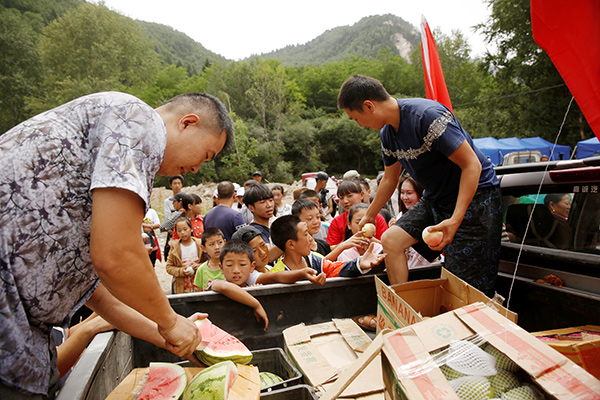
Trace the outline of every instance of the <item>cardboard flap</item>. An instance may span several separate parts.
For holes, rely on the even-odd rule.
[[[238,371],[238,376],[232,386],[228,396],[227,395],[228,400],[259,400],[261,388],[260,383],[259,371],[258,367],[240,364],[236,364]]]
[[[303,323],[290,327],[282,331],[284,337],[285,343],[289,345],[293,345],[310,342],[311,338],[307,328]]]
[[[369,345],[372,342],[370,338],[352,319],[332,319],[333,322],[348,345],[353,351],[358,352],[363,352]]]
[[[327,390],[320,400],[331,400],[340,397],[352,397],[353,395],[370,393],[383,390],[384,386],[382,377],[381,362],[379,356],[383,343],[383,335],[379,334],[371,343],[352,365],[342,372],[337,380],[333,383],[323,387]]]
[[[328,322],[312,325],[307,326],[308,333],[311,338],[322,335],[325,335],[333,333],[338,333],[339,331],[338,327],[331,321]]]
[[[475,303],[454,311],[461,320],[482,336],[493,346],[512,360],[527,372],[541,386],[550,393],[558,398],[565,399],[597,399],[600,392],[600,382],[590,375],[580,367],[570,361],[564,356],[551,348],[513,323],[482,303]]]
[[[451,387],[441,371],[436,366],[428,351],[416,332],[410,326],[384,336],[383,352],[393,367],[395,374],[406,393],[410,393],[410,399],[445,400],[459,400],[459,398]]]
[[[314,343],[304,343],[288,346],[286,342],[286,350],[297,365],[303,365],[302,371],[309,383],[313,386],[317,386],[329,381],[338,375],[335,369],[321,353],[318,348]]]

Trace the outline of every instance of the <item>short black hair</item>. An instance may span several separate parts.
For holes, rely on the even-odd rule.
[[[318,205],[314,202],[311,200],[305,198],[301,198],[292,204],[292,215],[300,215],[303,210],[305,210],[318,209]]]
[[[173,181],[177,179],[181,180],[181,181],[183,185],[184,179],[185,178],[181,175],[172,175],[174,176],[169,176],[168,181],[170,187],[173,182]]]
[[[182,202],[182,205],[186,203],[188,204],[192,202],[190,195],[183,192],[179,192],[173,196],[173,201],[178,201]]]
[[[261,184],[257,181],[253,179],[251,179],[246,181],[245,181],[243,186],[247,189],[248,188],[252,186],[259,185]]]
[[[310,197],[313,198],[319,198],[319,193],[316,191],[312,189],[308,189],[301,194],[299,198],[302,199]]]
[[[350,207],[350,208],[348,211],[347,217],[347,221],[350,222],[354,216],[354,215],[358,210],[363,209],[367,209],[368,207],[368,205],[364,203],[357,203]]]
[[[263,184],[259,184],[252,186],[246,190],[243,197],[243,201],[246,206],[254,205],[255,203],[259,201],[273,198],[273,194],[271,189],[267,186]]]
[[[270,189],[273,191],[275,190],[279,190],[282,194],[283,196],[285,193],[284,188],[280,185],[277,184],[275,185]]]
[[[298,240],[298,224],[302,222],[298,215],[292,215],[279,216],[271,225],[271,239],[278,248],[285,252],[285,245],[289,239],[296,241]]]
[[[205,229],[201,236],[201,241],[202,245],[205,245],[207,240],[211,238],[216,236],[220,236],[224,239],[225,238],[223,232],[218,228],[214,227],[210,227]]]
[[[350,180],[344,180],[338,187],[337,192],[337,196],[341,198],[341,197],[352,193],[356,193],[360,194],[363,190],[361,185],[359,181],[352,179]]]
[[[206,93],[196,93],[187,93],[176,96],[166,102],[163,106],[168,108],[177,108],[178,112],[199,114],[202,125],[209,129],[216,130],[221,134],[225,130],[226,140],[222,152],[226,152],[233,146],[234,138],[234,130],[232,120],[224,105],[221,100],[214,96]]]
[[[222,200],[223,199],[228,199],[233,197],[235,192],[235,188],[232,182],[228,181],[223,181],[218,184],[217,188],[218,198]]]
[[[379,80],[359,74],[355,74],[349,78],[342,84],[338,97],[338,108],[343,110],[346,109],[352,111],[363,111],[363,102],[367,100],[378,101],[384,101],[391,97]]]
[[[230,253],[235,254],[246,254],[251,262],[254,262],[253,255],[253,250],[251,246],[247,243],[241,240],[237,239],[233,239],[225,243],[225,244],[221,249],[219,259],[222,264],[226,255]]]

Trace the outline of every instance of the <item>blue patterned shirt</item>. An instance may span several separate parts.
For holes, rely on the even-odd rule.
[[[114,187],[132,191],[141,197],[148,208],[154,177],[161,164],[166,145],[166,129],[163,120],[152,108],[133,96],[114,92],[85,96],[29,119],[0,136],[0,378],[3,384],[34,394],[47,394],[51,369],[56,367],[56,355],[53,341],[49,338],[52,325],[67,326],[73,313],[91,296],[100,281],[91,263],[89,248],[91,223],[92,189]]]
[[[465,140],[472,147],[482,165],[478,188],[496,185],[499,183],[492,165],[482,152],[474,146],[471,138],[448,109],[439,103],[431,100],[416,98],[412,99],[397,99],[400,113],[400,123],[398,132],[390,125],[386,125],[380,132],[384,166],[390,166],[399,161],[413,178],[423,185],[425,194],[430,200],[441,205],[453,204],[457,200],[461,173],[460,167],[448,159]]]

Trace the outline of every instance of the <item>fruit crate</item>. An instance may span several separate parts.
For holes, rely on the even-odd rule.
[[[317,400],[318,398],[314,392],[311,386],[303,384],[269,392],[262,392],[260,398],[262,400]]]
[[[261,390],[261,393],[273,391],[302,384],[302,375],[295,366],[294,366],[281,348],[267,348],[269,349],[257,350],[252,351],[253,357],[251,364],[257,366],[260,372],[271,372],[281,377],[284,381],[280,383],[268,386]]]

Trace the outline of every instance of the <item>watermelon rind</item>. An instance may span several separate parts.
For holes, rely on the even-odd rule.
[[[237,368],[233,362],[229,361],[225,361],[211,366],[199,372],[193,377],[183,395],[183,400],[226,400],[229,394],[229,391],[238,374]]]
[[[153,362],[149,364],[149,371],[148,380],[137,398],[139,400],[153,399],[154,400],[164,400],[171,399],[176,400],[180,398],[186,388],[187,382],[187,376],[185,370],[181,366],[171,363]]]
[[[265,372],[260,372],[259,375],[261,383],[261,389],[284,382],[283,378],[273,373],[264,371]]]
[[[238,339],[215,325],[207,319],[201,319],[195,321],[203,337],[201,342],[195,350],[196,357],[205,365],[210,366],[225,361],[230,361],[240,364],[247,364],[251,362],[253,356],[249,349]]]

